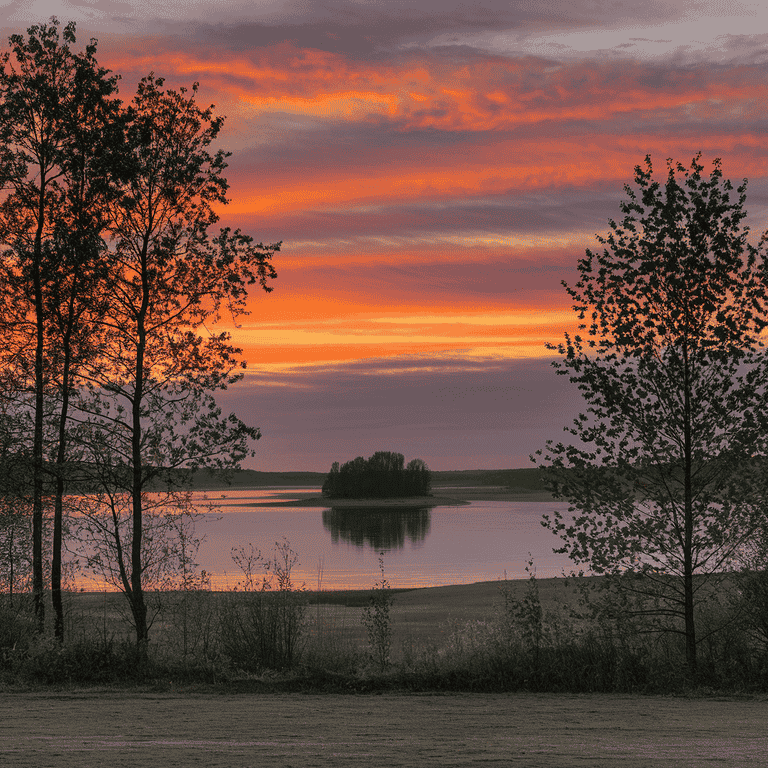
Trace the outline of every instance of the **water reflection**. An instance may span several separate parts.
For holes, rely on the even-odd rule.
[[[336,507],[322,511],[323,526],[331,533],[334,544],[344,540],[362,548],[366,545],[376,550],[385,550],[400,549],[404,547],[406,538],[416,545],[422,544],[430,530],[431,522],[430,508],[398,507]]]

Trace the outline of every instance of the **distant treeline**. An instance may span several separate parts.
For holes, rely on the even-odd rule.
[[[380,450],[367,459],[359,457],[340,466],[338,461],[333,463],[331,470],[322,486],[322,493],[331,498],[388,498],[422,496],[429,495],[431,488],[431,473],[425,462],[420,459],[414,459],[405,466],[403,454]]]
[[[542,471],[538,468],[488,469],[465,470],[432,471],[432,479],[434,487],[476,487],[489,486],[506,488],[512,490],[519,490],[542,491],[548,489],[543,479]]]
[[[190,487],[194,490],[221,490],[260,487],[321,487],[329,475],[324,472],[299,471],[267,472],[247,469],[235,470],[202,469],[196,470],[169,469],[160,471],[158,467],[157,477],[150,485],[153,490],[163,489],[169,485]],[[466,470],[430,471],[432,487],[470,486],[474,487],[489,486],[509,488],[513,490],[544,490],[545,486],[539,468],[522,468],[501,470]],[[28,488],[32,474],[31,462],[27,456],[6,456],[0,491],[14,481]],[[68,462],[66,489],[68,493],[81,493],[94,490],[88,483],[88,466],[83,462]],[[44,487],[48,493],[55,480],[55,467],[49,463],[44,463]]]
[[[233,488],[248,488],[265,486],[284,487],[321,487],[328,476],[328,472],[291,471],[279,472],[266,472],[248,469],[244,470],[225,471],[210,469],[202,469],[192,473],[191,478],[192,488],[198,490],[209,490]],[[541,470],[537,468],[517,468],[513,469],[446,470],[442,471],[430,470],[432,488],[458,486],[480,487],[485,486],[501,487],[516,490],[545,490]]]
[[[275,487],[306,487],[313,488],[321,486],[327,476],[325,472],[296,471],[268,472],[247,469],[233,470],[200,469],[192,473],[191,484],[194,489],[205,490],[224,490],[230,488]]]

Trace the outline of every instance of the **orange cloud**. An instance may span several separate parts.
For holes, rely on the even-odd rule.
[[[483,354],[491,350],[504,357],[540,356],[546,354],[545,342],[559,342],[565,330],[574,330],[576,322],[565,295],[556,307],[529,304],[523,305],[509,297],[506,302],[479,306],[468,301],[438,304],[429,296],[422,305],[412,302],[399,305],[394,300],[397,290],[394,285],[392,291],[374,296],[348,290],[335,296],[303,294],[290,290],[281,294],[277,289],[267,297],[255,296],[251,315],[245,318],[236,329],[230,329],[251,365],[344,361],[401,354],[421,354],[460,350]]]
[[[348,166],[332,169],[326,167],[312,168],[312,159],[308,158],[305,173],[299,178],[292,167],[283,174],[273,168],[267,185],[263,184],[259,168],[253,175],[243,170],[231,177],[230,204],[220,209],[220,214],[236,215],[249,214],[270,215],[309,209],[316,210],[365,204],[422,201],[431,199],[450,200],[515,191],[524,192],[568,186],[592,186],[598,183],[610,183],[620,188],[623,183],[631,180],[632,169],[650,152],[661,169],[666,157],[671,156],[686,161],[701,149],[708,157],[721,156],[727,169],[738,168],[738,176],[763,176],[768,170],[768,156],[759,153],[765,146],[765,140],[753,133],[715,134],[703,132],[698,136],[672,139],[645,134],[625,136],[601,135],[547,142],[502,140],[486,147],[474,148],[462,157],[455,146],[416,162],[407,162],[383,150],[376,168],[351,158]]]
[[[755,67],[677,69],[628,61],[560,64],[533,58],[479,57],[461,61],[424,53],[385,62],[352,60],[341,54],[299,48],[289,43],[237,52],[199,48],[192,51],[168,50],[160,39],[141,49],[136,45],[101,61],[116,70],[149,71],[168,76],[170,85],[199,80],[223,113],[234,111],[233,124],[261,126],[269,115],[296,116],[296,145],[292,144],[292,117],[264,137],[254,137],[252,149],[228,168],[231,203],[220,210],[224,223],[247,221],[278,232],[285,245],[274,261],[279,274],[273,295],[253,297],[253,315],[232,334],[252,364],[306,363],[462,350],[480,353],[492,349],[506,358],[546,354],[544,342],[556,342],[577,324],[558,282],[608,222],[598,226],[575,207],[519,232],[490,215],[473,230],[471,211],[463,228],[419,229],[418,204],[443,205],[486,198],[501,207],[520,195],[541,195],[543,208],[563,190],[617,190],[615,211],[635,165],[649,152],[662,174],[667,156],[686,162],[700,149],[707,160],[720,155],[726,175],[736,180],[768,174],[766,142],[758,123],[768,91],[768,83]],[[515,293],[499,290],[466,295],[455,279],[445,288],[392,275],[389,283],[353,273],[352,264],[432,268],[437,281],[440,265],[486,265],[506,260],[563,266],[562,274],[519,278]],[[344,234],[344,217],[363,217],[380,208],[377,228],[388,217],[388,230]],[[291,236],[292,215],[310,221],[301,237]],[[300,144],[313,130],[320,137],[312,147]],[[335,215],[333,235],[324,227],[330,214]],[[349,131],[338,142],[334,129]],[[323,265],[338,269],[326,278]]]
[[[134,71],[158,73],[183,82],[198,80],[228,102],[238,102],[255,112],[280,111],[324,119],[365,120],[375,117],[393,120],[402,130],[427,129],[474,131],[502,130],[549,121],[601,121],[632,113],[665,112],[703,119],[722,112],[724,104],[758,115],[768,92],[768,84],[758,68],[749,66],[707,70],[662,68],[639,62],[582,62],[552,66],[552,62],[534,58],[477,57],[474,61],[457,63],[421,52],[398,62],[373,62],[352,60],[341,54],[297,47],[289,43],[255,48],[243,53],[215,49],[163,50],[165,40],[151,40],[141,49],[135,47],[102,57],[104,63],[118,71],[127,66]]]
[[[431,341],[427,342],[368,344],[343,343],[278,345],[252,343],[240,341],[244,356],[251,368],[267,365],[281,365],[344,362],[409,354],[442,354],[460,351],[481,355],[492,351],[509,359],[516,359],[528,357],[541,357],[549,355],[544,345],[549,341],[556,343],[562,339],[563,332],[539,335],[521,336],[501,347],[498,343],[456,342],[449,344]]]

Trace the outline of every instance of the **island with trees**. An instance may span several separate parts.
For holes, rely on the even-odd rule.
[[[406,467],[404,457],[400,452],[378,451],[367,459],[360,456],[339,466],[339,462],[334,462],[322,488],[323,495],[331,499],[368,498],[399,498],[429,496],[431,488],[431,472],[424,461],[418,458],[411,460]]]

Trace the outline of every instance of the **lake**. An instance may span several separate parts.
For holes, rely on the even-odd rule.
[[[215,501],[221,508],[218,514],[205,513],[197,523],[197,535],[204,536],[197,557],[198,566],[211,574],[213,589],[232,589],[243,576],[231,558],[231,548],[252,545],[268,556],[276,543],[286,539],[299,558],[293,572],[294,580],[311,589],[369,588],[380,578],[378,559],[382,552],[386,577],[392,587],[422,587],[469,583],[507,578],[526,578],[525,566],[531,553],[539,578],[558,576],[574,567],[567,556],[552,554],[560,540],[540,525],[542,515],[555,509],[567,510],[566,502],[520,502],[474,501],[467,505],[412,509],[374,508],[260,507],[248,506],[266,501],[280,493],[319,491],[319,489],[276,489],[230,490],[196,494],[197,498]]]

